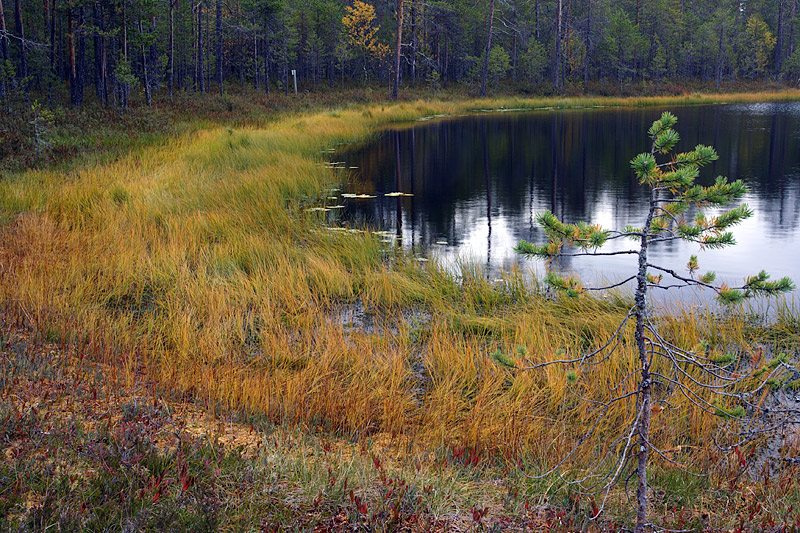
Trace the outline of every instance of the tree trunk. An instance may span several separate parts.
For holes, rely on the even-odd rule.
[[[50,9],[51,16],[49,22],[49,59],[50,69],[52,73],[55,73],[55,56],[56,58],[55,49],[56,45],[55,34],[56,0],[51,0]]]
[[[216,0],[216,26],[215,30],[216,36],[216,75],[221,97],[223,94],[223,59],[222,36],[222,4],[221,0]]]
[[[410,7],[411,23],[411,81],[412,85],[416,83],[416,68],[417,70],[416,59],[417,47],[416,4],[415,0],[412,0]]]
[[[63,17],[58,17],[57,40],[59,44],[58,48],[57,71],[58,71],[57,75],[62,79],[67,79],[69,76],[67,64],[64,58],[65,49],[64,42],[64,35],[63,28],[64,22]]]
[[[797,0],[792,0],[792,9],[791,14],[792,24],[790,24],[789,37],[788,36],[789,43],[789,47],[788,56],[791,57],[794,52],[794,27],[796,23],[796,8]]]
[[[783,61],[784,35],[784,0],[778,0],[778,7],[777,32],[776,40],[775,63],[775,72],[779,79],[781,77],[781,73]]]
[[[558,92],[561,88],[562,49],[562,20],[563,16],[562,7],[562,0],[557,0],[556,19],[556,30],[555,34],[554,59],[553,71],[554,79],[554,91]]]
[[[335,65],[335,54],[331,51],[328,55],[328,70],[327,74],[329,83],[329,88],[334,89]]]
[[[27,60],[25,48],[25,37],[20,0],[15,0],[15,20],[16,34],[19,39],[21,39],[20,44],[20,49],[19,60],[20,68],[18,73],[19,77],[23,79],[28,76],[27,65]]]
[[[149,34],[151,38],[150,41],[151,43],[149,47],[149,64],[151,68],[151,85],[158,91],[160,90],[161,72],[157,67],[158,63],[157,36],[156,17],[151,15],[150,22]]]
[[[10,59],[10,51],[7,33],[4,11],[3,6],[3,0],[0,0],[0,59]]]
[[[84,23],[84,8],[82,5],[78,10],[78,24],[76,28],[73,13],[74,8],[68,9],[68,28],[69,32],[68,36],[70,52],[69,85],[70,87],[70,102],[72,106],[81,107],[83,100],[83,80],[85,49],[85,41],[82,30]],[[78,39],[76,44],[76,32],[78,32]]]
[[[127,33],[127,19],[126,12],[127,0],[123,0],[122,5],[122,20],[123,42],[123,58],[126,62],[128,59]]]
[[[288,53],[288,27],[287,29],[285,10],[282,13],[282,43],[283,65],[283,76],[285,88],[285,94],[289,95],[289,76]],[[365,71],[366,73],[366,66]]]
[[[102,5],[98,2],[93,3],[93,13],[95,28],[94,37],[94,53],[95,75],[95,86],[97,95],[103,105],[107,105],[108,99],[105,92],[107,87],[106,78],[106,61],[104,29],[104,23]]]
[[[638,258],[637,288],[635,292],[635,312],[636,322],[635,337],[641,365],[640,396],[638,420],[636,429],[639,439],[638,445],[637,484],[637,519],[634,533],[644,533],[647,522],[647,467],[649,444],[651,389],[648,357],[645,334],[645,325],[647,318],[646,296],[647,284],[647,253],[649,234],[649,229],[657,207],[656,198],[656,192],[651,189],[649,197],[650,207],[646,222],[644,226]]]
[[[589,66],[591,59],[591,42],[592,20],[592,5],[591,0],[588,0],[587,11],[587,28],[585,42],[586,52],[584,62],[583,85],[583,90],[585,94],[588,89],[588,82]]]
[[[395,61],[394,83],[392,89],[392,100],[399,100],[400,70],[401,65],[402,43],[403,13],[404,0],[397,0],[397,35]]]
[[[178,0],[170,0],[169,6],[170,8],[170,23],[169,46],[169,96],[171,101],[173,99],[174,79],[175,68],[174,67],[174,53],[175,49],[174,36],[174,11],[177,1]]]
[[[205,40],[204,38],[205,47],[203,61],[205,75],[204,92],[206,89],[210,90],[211,80],[211,69],[209,53],[212,45],[210,38],[210,9],[205,11]]]
[[[257,63],[258,57],[258,38],[255,34],[252,41],[254,46],[253,51],[254,71],[253,69],[254,74],[253,85],[254,90],[258,91],[259,79],[259,71]]]
[[[145,92],[146,102],[149,108],[151,105],[152,98],[151,89],[151,84],[148,71],[148,60],[143,37],[143,26],[140,19],[137,24],[140,37],[141,45],[140,44],[143,73],[143,83]]]
[[[489,56],[491,49],[491,45],[493,29],[493,23],[495,4],[495,0],[490,0],[488,24],[488,32],[487,41],[483,63],[481,78],[480,96],[485,98],[487,90],[488,67],[489,61]]]
[[[87,73],[86,62],[86,37],[84,29],[86,25],[86,16],[85,7],[81,5],[78,11],[79,22],[78,35],[77,72],[78,105],[81,106],[84,98],[84,87]]]
[[[716,90],[720,89],[722,75],[723,53],[724,22],[724,20],[721,16],[719,23],[720,24],[718,34],[718,53],[716,69],[716,80],[715,84]]]
[[[735,1],[736,7],[736,15],[734,25],[733,48],[733,55],[735,63],[734,67],[731,70],[731,81],[735,81],[736,77],[737,69],[739,65],[739,45],[741,25],[741,9],[742,11],[741,1]]]
[[[269,52],[268,48],[266,34],[263,39],[264,70],[265,90],[265,94],[269,95],[270,93],[269,63]]]
[[[76,99],[77,71],[76,62],[76,54],[74,32],[73,10],[69,9],[67,13],[68,36],[70,65],[69,70],[70,104],[74,106],[77,106]]]
[[[0,0],[0,62],[7,60],[10,55],[6,30],[5,19],[2,0]],[[2,80],[2,84],[0,84],[0,95],[5,97],[6,110],[9,116],[11,112],[10,97],[10,90],[7,79],[3,75]]]
[[[203,4],[202,0],[198,5],[197,24],[197,85],[200,92],[205,93],[206,89],[205,84],[204,61],[203,52],[204,48],[203,35]]]

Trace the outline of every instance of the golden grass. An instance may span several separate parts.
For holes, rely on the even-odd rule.
[[[63,345],[73,344],[116,369],[129,383],[142,371],[168,390],[193,394],[213,406],[265,413],[272,420],[307,424],[348,435],[403,434],[435,447],[457,445],[550,460],[560,456],[592,422],[598,410],[586,408],[571,392],[598,399],[607,396],[607,386],[623,379],[635,365],[631,342],[626,341],[616,357],[570,384],[562,367],[516,375],[490,359],[496,349],[517,360],[524,351],[534,363],[596,346],[610,335],[627,309],[625,301],[550,302],[522,272],[509,273],[504,284],[469,276],[460,281],[433,264],[419,266],[401,252],[386,250],[375,235],[324,231],[316,215],[305,208],[316,204],[337,177],[322,164],[322,150],[337,143],[366,138],[387,125],[401,125],[423,116],[457,114],[476,109],[665,105],[800,99],[800,91],[782,93],[622,99],[505,99],[343,107],[332,113],[286,114],[266,128],[210,129],[121,157],[115,162],[62,173],[51,170],[27,171],[0,182],[0,208],[14,215],[0,230],[0,305],[5,315],[58,338]],[[664,448],[707,440],[714,426],[697,409],[677,398],[674,410],[661,412],[653,419],[655,440]],[[715,334],[719,343],[749,347],[744,321],[721,330],[712,315],[686,313],[665,325],[668,334],[690,347]],[[347,305],[359,305],[382,318],[386,329],[345,328],[335,311]],[[603,420],[580,459],[596,456],[630,412],[620,407]],[[404,318],[409,310],[424,312],[423,320]]]

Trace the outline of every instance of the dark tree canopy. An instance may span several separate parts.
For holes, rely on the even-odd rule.
[[[800,79],[800,57],[797,0],[760,1],[604,0],[495,0],[486,3],[469,0],[229,0],[44,0],[40,1],[0,0],[0,98],[34,91],[50,91],[60,84],[72,105],[82,106],[93,85],[96,98],[105,105],[125,106],[131,89],[149,98],[155,92],[223,90],[226,81],[252,84],[255,88],[289,90],[295,70],[300,91],[380,82],[394,90],[411,83],[464,83],[481,95],[502,86],[522,92],[562,91],[566,88],[611,92],[639,83],[728,82],[739,80],[776,80],[795,83]],[[364,53],[353,33],[368,26],[353,27],[344,22],[348,11],[367,6],[374,38],[371,53]]]

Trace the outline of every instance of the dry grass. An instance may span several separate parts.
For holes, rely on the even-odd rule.
[[[571,383],[562,367],[518,375],[491,359],[497,350],[513,360],[543,361],[595,347],[607,339],[629,307],[624,298],[554,302],[545,298],[524,272],[509,272],[500,284],[473,275],[456,279],[432,264],[420,266],[401,252],[384,248],[376,235],[324,231],[317,214],[306,209],[319,203],[337,176],[324,167],[322,151],[339,143],[366,138],[383,126],[404,124],[421,117],[483,109],[685,104],[799,99],[798,91],[772,94],[689,96],[679,98],[494,100],[348,106],[328,112],[284,115],[266,128],[206,129],[98,166],[77,166],[73,171],[31,170],[0,181],[0,209],[10,215],[0,230],[0,307],[10,323],[33,328],[38,335],[108,366],[114,378],[129,387],[144,376],[164,390],[188,394],[214,410],[259,413],[276,423],[303,424],[356,440],[389,434],[415,440],[432,450],[459,447],[514,463],[523,459],[532,473],[560,458],[598,415],[576,396],[601,399],[636,366],[630,331],[617,356]],[[686,311],[664,322],[665,335],[691,348],[705,341],[722,350],[735,345],[747,358],[766,337],[742,314],[722,323],[712,314]],[[693,450],[686,458],[698,466],[717,467],[727,460],[705,447],[715,422],[689,403],[677,398],[672,407],[654,416],[653,436],[660,449]],[[606,450],[610,436],[632,413],[622,405],[603,420],[568,468],[581,469]],[[356,304],[377,317],[375,329],[345,328],[335,311]],[[788,311],[785,323],[796,322],[796,312]]]

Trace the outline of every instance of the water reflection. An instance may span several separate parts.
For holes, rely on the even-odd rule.
[[[421,125],[410,129],[386,132],[372,143],[352,149],[346,157],[353,170],[345,192],[376,194],[377,199],[349,201],[342,216],[346,221],[392,231],[403,244],[453,264],[461,257],[487,266],[490,275],[521,261],[512,251],[519,238],[544,243],[544,234],[535,224],[535,214],[548,208],[567,221],[591,220],[611,229],[641,224],[647,211],[646,196],[628,167],[631,157],[649,148],[646,131],[663,110],[647,109],[564,111],[482,115]],[[717,271],[720,280],[736,281],[765,267],[775,277],[787,275],[800,281],[800,103],[783,103],[673,108],[682,138],[678,149],[689,149],[700,143],[716,146],[721,158],[701,172],[700,182],[709,185],[718,174],[745,181],[752,188],[746,199],[757,215],[734,230],[739,245],[728,249],[700,253],[701,269]],[[561,267],[575,271],[586,280],[615,280],[628,276],[635,263],[629,256],[566,260]],[[689,255],[700,251],[694,243],[671,243],[654,249],[650,257],[670,268],[682,269]],[[404,192],[414,196],[385,197],[392,192]],[[616,250],[626,243],[615,242]]]

